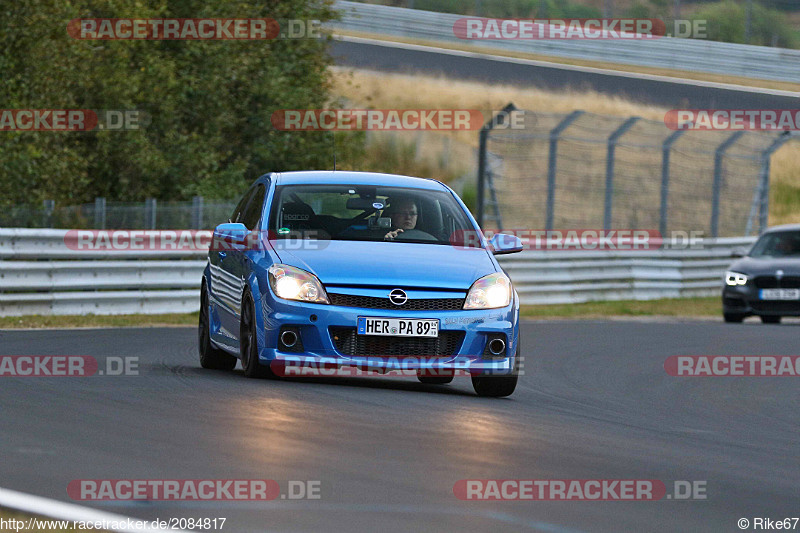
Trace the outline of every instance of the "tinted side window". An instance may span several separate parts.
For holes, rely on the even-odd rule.
[[[234,211],[230,218],[230,222],[234,223],[242,221],[242,215],[244,210],[247,205],[248,201],[252,196],[254,189],[249,189],[244,195],[234,210]]]
[[[262,214],[264,202],[266,194],[266,188],[262,185],[258,185],[254,194],[242,218],[242,222],[247,228],[251,230],[255,228]]]

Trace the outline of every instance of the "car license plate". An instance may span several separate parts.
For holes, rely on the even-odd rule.
[[[389,336],[408,337],[438,337],[439,319],[415,319],[393,318],[371,317],[358,317],[357,326],[357,334],[362,335]]]
[[[762,289],[760,292],[760,300],[800,300],[800,289]]]

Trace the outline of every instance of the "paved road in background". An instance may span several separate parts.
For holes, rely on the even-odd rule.
[[[302,531],[339,530],[397,532],[414,530],[515,531],[735,531],[738,518],[798,516],[799,440],[798,378],[678,378],[665,375],[663,360],[675,354],[798,354],[799,324],[769,326],[760,324],[605,322],[526,322],[522,329],[526,372],[516,393],[508,399],[476,398],[466,377],[446,386],[426,386],[409,379],[370,378],[305,381],[248,380],[239,372],[202,371],[197,361],[193,328],[48,331],[0,331],[0,355],[90,355],[102,362],[109,356],[139,357],[139,377],[39,378],[0,377],[0,486],[67,501],[66,484],[75,479],[275,479],[285,491],[289,480],[320,480],[323,499],[314,501],[183,503],[153,502],[89,504],[104,510],[145,518],[214,516],[227,518],[226,531]],[[471,478],[572,479],[660,479],[671,489],[673,480],[707,480],[707,501],[602,502],[462,502],[452,495],[455,481]]]
[[[334,41],[331,46],[331,52],[337,65],[390,72],[442,74],[455,79],[474,80],[499,84],[508,84],[552,90],[574,89],[579,90],[593,90],[599,93],[627,98],[640,102],[675,108],[770,109],[796,109],[800,104],[798,97],[772,95],[687,84],[632,78],[628,76],[577,71],[553,67],[527,65],[504,61],[452,55],[440,52],[404,49],[389,45],[385,46],[356,42]]]

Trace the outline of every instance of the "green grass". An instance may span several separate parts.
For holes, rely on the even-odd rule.
[[[109,316],[95,315],[75,316],[71,315],[59,316],[42,316],[38,315],[13,317],[0,317],[0,329],[41,328],[105,327],[149,327],[172,326],[195,326],[198,322],[198,313],[188,313],[186,314],[170,314],[148,315],[139,314],[129,315],[115,315]]]
[[[573,304],[537,305],[524,305],[521,309],[521,316],[528,318],[598,318],[636,316],[712,317],[721,316],[721,303],[719,297],[704,298],[668,299],[641,301],[630,300]],[[175,326],[196,326],[198,319],[197,312],[187,314],[131,315],[102,316],[98,315],[74,316],[40,316],[0,317],[0,329],[39,328],[104,327],[152,327]]]
[[[721,301],[719,297],[703,298],[666,299],[642,301],[634,300],[591,302],[576,304],[535,305],[523,305],[520,312],[522,317],[546,319],[557,318],[598,318],[640,316],[706,317],[716,317],[721,316]]]

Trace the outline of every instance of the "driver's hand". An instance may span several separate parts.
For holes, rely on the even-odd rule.
[[[398,230],[391,231],[386,234],[384,238],[386,240],[394,240],[398,235],[400,233],[404,231],[403,229],[396,229]]]

